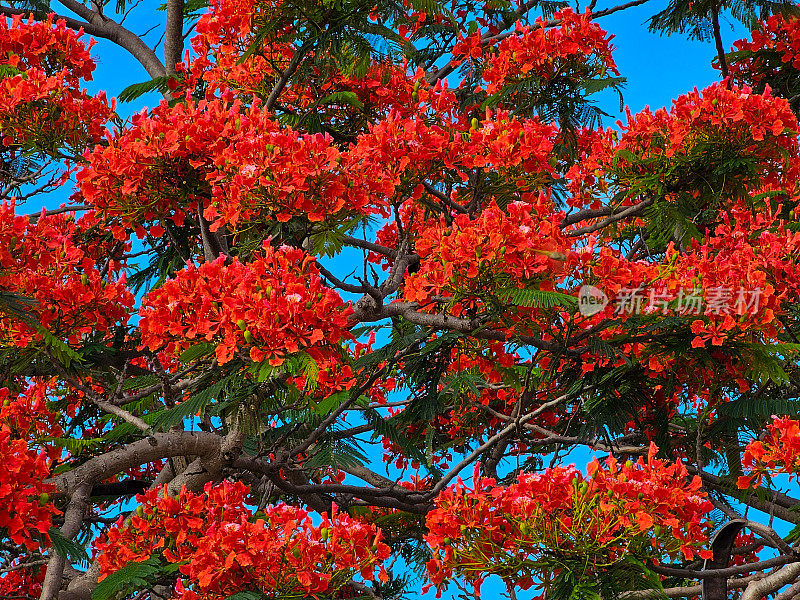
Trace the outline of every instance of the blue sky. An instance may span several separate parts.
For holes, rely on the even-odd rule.
[[[690,41],[683,35],[664,36],[647,32],[646,20],[664,7],[665,2],[649,3],[620,12],[598,20],[601,26],[616,36],[613,41],[616,48],[614,56],[622,75],[628,78],[623,98],[634,113],[648,105],[653,109],[670,105],[672,99],[695,88],[701,89],[719,79],[719,72],[711,67],[711,61],[716,54],[713,42]],[[736,21],[722,21],[722,35],[726,50],[730,49],[734,41],[748,36],[748,31]],[[614,107],[612,102],[611,110],[616,110],[618,106]]]

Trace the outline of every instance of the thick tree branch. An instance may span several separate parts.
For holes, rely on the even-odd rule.
[[[602,229],[614,223],[631,216],[638,216],[647,207],[653,204],[654,198],[648,198],[634,205],[626,207],[619,212],[613,211],[609,217],[600,222],[582,227],[566,233],[571,237],[576,237],[589,234]]]
[[[395,249],[364,240],[354,237],[346,235],[342,237],[343,242],[346,244],[364,249],[393,258],[396,258],[398,253]],[[411,255],[416,257],[418,261],[419,257],[415,255]]]
[[[800,556],[779,556],[758,562],[718,569],[712,569],[699,571],[677,568],[658,566],[652,566],[651,570],[661,575],[682,577],[696,579],[701,579],[725,577],[765,570],[770,568],[779,567],[800,561]]]
[[[154,433],[150,438],[137,441],[123,447],[95,457],[69,471],[46,480],[55,485],[60,493],[71,494],[82,485],[93,484],[108,478],[123,470],[135,467],[164,458],[179,456],[206,456],[220,448],[223,438],[217,434],[206,432],[192,432],[178,431],[165,433]]]
[[[168,0],[166,10],[166,27],[164,41],[164,64],[168,75],[175,75],[175,65],[180,62],[184,44],[183,32],[184,16],[183,18],[184,6],[184,0]]]
[[[265,103],[265,110],[272,111],[280,95],[301,63],[303,58],[311,49],[313,45],[307,43],[300,48],[296,49],[289,63],[281,75],[271,92]]]
[[[166,75],[165,68],[152,49],[138,36],[118,23],[103,15],[87,7],[77,0],[59,0],[62,5],[86,21],[92,28],[91,34],[97,37],[109,40],[126,50],[142,65],[152,78]],[[85,30],[89,32],[85,25]]]
[[[763,579],[750,583],[745,589],[739,600],[759,600],[763,598],[768,594],[776,591],[787,584],[791,584],[800,577],[800,562],[786,566],[769,575]]]
[[[268,477],[278,488],[285,492],[307,498],[312,496],[318,497],[330,494],[340,494],[368,500],[370,505],[397,509],[417,514],[426,514],[434,507],[429,501],[423,500],[420,494],[395,486],[391,488],[379,489],[341,484],[297,484],[279,476],[276,470],[269,470]],[[245,468],[252,471],[258,467],[254,465],[246,466],[245,462],[237,461],[234,466]]]
[[[732,484],[717,476],[699,469],[691,465],[686,465],[687,470],[693,474],[698,474],[706,485],[724,494],[735,495],[737,499],[754,508],[767,514],[771,514],[780,519],[791,523],[800,524],[800,513],[789,509],[798,505],[800,501],[781,493],[764,488],[759,488],[759,492],[765,494],[769,500],[762,501],[756,494],[750,494],[743,499],[741,497],[741,492]]]
[[[620,593],[620,600],[655,600],[663,598],[679,598],[695,596],[701,594],[702,590],[702,585],[697,585],[693,586],[665,588],[662,590],[638,590]],[[745,587],[752,581],[762,578],[763,576],[759,574],[741,578],[730,578],[727,583],[728,589],[740,589]]]
[[[83,30],[84,33],[97,37],[105,37],[106,30],[104,28],[70,17],[58,14],[54,14],[55,20],[63,20],[68,28],[78,31]],[[48,13],[40,11],[13,7],[0,6],[0,15],[11,17],[19,15],[25,17],[33,16],[36,21],[45,21],[48,17]]]
[[[67,539],[71,539],[80,531],[88,506],[88,501],[92,485],[83,484],[74,491],[65,513],[64,523],[59,532]],[[51,556],[46,571],[41,593],[40,600],[54,600],[57,596],[62,584],[62,580],[67,558],[57,553],[55,549],[51,548]]]
[[[411,302],[396,302],[380,306],[369,296],[364,296],[356,303],[354,312],[350,317],[350,324],[354,325],[360,322],[372,322],[399,316],[414,324],[445,330],[472,334],[475,338],[502,341],[510,341],[508,336],[505,332],[491,329],[485,329],[485,323],[480,319],[464,319],[441,313],[428,313],[418,312],[419,304]],[[546,340],[532,336],[520,335],[513,338],[527,345],[544,350],[553,351],[561,351],[573,355],[578,354],[577,350],[565,349],[560,342]]]

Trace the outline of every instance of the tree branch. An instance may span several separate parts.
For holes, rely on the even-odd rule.
[[[166,10],[166,25],[164,41],[164,64],[168,75],[175,75],[175,65],[180,62],[184,47],[183,32],[184,16],[183,18],[184,4],[184,0],[168,0]]]
[[[166,71],[164,66],[155,54],[140,37],[111,19],[87,7],[77,0],[59,0],[62,5],[86,21],[84,28],[89,33],[88,25],[92,27],[91,35],[111,41],[129,52],[145,69],[152,78],[166,75]]]
[[[654,600],[662,598],[680,598],[694,596],[701,594],[702,590],[702,585],[666,588],[662,590],[638,590],[620,593],[620,600]],[[758,574],[742,578],[730,578],[727,583],[728,589],[737,589],[746,587],[749,583],[762,577],[762,575]]]
[[[71,539],[80,531],[88,505],[88,501],[92,485],[83,484],[74,491],[65,513],[64,523],[59,532],[66,538]],[[41,593],[40,600],[54,600],[57,596],[62,584],[63,575],[66,564],[66,557],[59,555],[55,549],[51,547],[51,556],[46,571]]]
[[[63,20],[68,28],[78,31],[83,30],[84,33],[98,37],[105,37],[105,29],[83,21],[70,17],[58,14],[53,14],[55,21]],[[19,15],[25,17],[31,16],[38,21],[46,21],[48,17],[48,13],[37,10],[0,6],[0,15],[11,17]]]
[[[739,600],[759,600],[763,598],[768,594],[776,591],[787,584],[793,583],[800,575],[800,562],[786,566],[769,575],[763,579],[750,583],[745,589]]]
[[[660,575],[682,577],[696,579],[701,579],[725,577],[757,571],[761,571],[770,568],[783,566],[800,561],[800,556],[778,556],[763,561],[719,569],[712,569],[700,571],[679,568],[667,567],[656,565],[649,568]]]
[[[137,441],[123,447],[95,457],[69,471],[51,478],[45,481],[55,484],[59,492],[66,494],[72,494],[82,485],[95,483],[108,478],[123,470],[135,467],[164,458],[179,456],[206,456],[219,449],[223,438],[216,434],[208,432],[195,432],[176,431],[164,433],[154,433],[150,438]]]

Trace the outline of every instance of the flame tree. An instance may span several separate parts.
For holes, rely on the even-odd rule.
[[[601,17],[647,1],[583,10],[553,2],[394,0],[167,0],[159,54],[122,23],[131,6],[59,0],[66,17],[37,2],[0,5],[0,459],[0,598],[11,600],[390,598],[478,592],[487,578],[502,582],[511,598],[636,600],[698,596],[702,579],[715,578],[747,600],[800,596],[799,497],[800,203],[798,130],[800,25],[794,5],[769,2],[670,4],[651,20],[652,28],[693,32],[713,28],[722,80],[678,97],[669,108],[626,115],[616,128],[604,127],[597,92],[619,91],[624,81]],[[121,46],[149,75],[120,94],[123,103],[157,91],[162,102],[123,121],[115,100],[86,90],[95,66],[90,36]],[[715,526],[740,517],[748,530],[701,574]],[[728,10],[752,25],[754,33],[725,54],[718,17]],[[578,448],[595,459],[578,469],[564,456]],[[70,198],[60,209],[40,209],[52,192]]]

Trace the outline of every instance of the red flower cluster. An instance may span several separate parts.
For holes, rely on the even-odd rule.
[[[597,135],[590,140],[591,153],[567,173],[573,195],[571,205],[598,207],[597,199],[610,193],[619,195],[625,205],[656,196],[672,201],[683,199],[699,202],[706,193],[725,194],[729,200],[755,188],[794,188],[798,142],[796,138],[797,122],[786,100],[771,96],[768,90],[757,95],[748,88],[729,89],[723,84],[713,84],[701,92],[696,90],[675,100],[671,110],[660,109],[654,113],[646,109],[635,115],[628,114],[628,120],[618,141],[615,134]],[[713,168],[736,155],[749,167],[717,174]],[[713,190],[701,184],[710,177],[717,177]]]
[[[517,119],[505,111],[487,111],[482,121],[474,120],[474,128],[467,119],[458,120],[441,117],[451,109],[452,93],[444,89],[425,90],[420,87],[419,96],[435,109],[438,116],[431,124],[415,115],[404,117],[394,112],[362,134],[347,155],[348,161],[361,166],[371,181],[370,187],[388,197],[403,183],[413,191],[412,200],[421,197],[425,191],[419,180],[448,180],[455,173],[457,183],[466,182],[472,169],[479,168],[492,169],[503,175],[515,179],[515,191],[537,190],[552,177],[553,169],[549,161],[557,133],[556,126],[543,124],[535,119]]]
[[[52,16],[43,22],[34,22],[32,17],[25,23],[19,15],[9,20],[0,20],[0,66],[14,74],[0,78],[0,138],[4,147],[21,145],[49,152],[67,146],[78,152],[102,139],[105,124],[113,113],[113,108],[108,105],[103,92],[93,97],[80,87],[79,80],[90,80],[95,65],[85,45],[79,41],[80,34],[68,29],[64,21],[53,22]]]
[[[426,520],[430,533],[425,537],[435,554],[427,566],[432,582],[440,588],[455,575],[464,576],[478,587],[486,576],[497,573],[509,584],[528,589],[539,574],[556,572],[572,561],[585,570],[574,575],[596,577],[596,570],[608,566],[626,554],[653,560],[680,552],[690,561],[696,554],[706,557],[711,553],[700,549],[706,540],[707,523],[703,518],[712,507],[702,494],[700,478],[688,479],[685,467],[655,459],[656,446],[651,445],[648,459],[619,465],[612,456],[604,468],[595,461],[588,466],[589,479],[572,467],[556,467],[539,474],[521,474],[517,483],[505,487],[495,486],[495,480],[476,478],[473,491],[460,482],[441,493]]]
[[[282,0],[259,1],[251,0],[214,0],[197,23],[196,34],[191,40],[193,55],[190,61],[188,56],[176,69],[181,80],[177,87],[178,91],[204,89],[207,98],[218,93],[230,97],[238,97],[246,101],[256,97],[266,98],[294,55],[293,30],[288,22],[282,23],[283,27],[274,25],[286,17],[282,13]],[[265,23],[274,24],[269,39],[256,41],[254,34]],[[261,41],[256,52],[248,52],[252,45]],[[294,95],[290,85],[285,96],[290,97]],[[313,52],[309,52],[305,59],[313,60]],[[307,95],[307,90],[297,90],[302,95]]]
[[[506,213],[495,204],[487,206],[475,220],[464,214],[457,215],[449,227],[444,220],[429,223],[422,227],[414,246],[421,259],[421,269],[406,279],[405,296],[408,300],[425,303],[434,295],[474,296],[497,291],[498,287],[524,287],[524,283],[534,279],[546,279],[552,288],[552,280],[562,278],[570,244],[561,234],[560,223],[564,215],[555,210],[551,201],[541,195],[535,204],[516,202],[508,205]]]
[[[203,494],[183,491],[174,499],[157,488],[137,497],[142,505],[126,524],[120,519],[103,538],[95,542],[102,578],[133,562],[140,562],[159,555],[165,563],[180,564],[179,570],[182,576],[176,587],[176,597],[182,600],[220,600],[240,591],[259,591],[271,597],[284,597],[288,595],[315,596],[319,594],[334,594],[358,575],[365,580],[372,580],[381,562],[389,556],[390,550],[381,540],[381,534],[375,527],[335,511],[315,526],[305,510],[286,505],[271,506],[255,516],[244,506],[249,490],[244,484],[225,481],[216,486],[207,484]],[[381,566],[380,577],[387,577]]]
[[[266,98],[295,53],[292,27],[274,27],[269,38],[261,41],[257,52],[247,52],[255,40],[254,33],[264,23],[276,24],[284,17],[283,1],[264,2],[249,0],[215,0],[198,21],[192,41],[193,58],[178,65],[177,91],[204,89],[207,98],[214,94],[238,98],[247,103],[254,97]],[[354,108],[347,104],[333,108],[331,104],[319,104],[320,99],[343,91],[355,93],[367,114],[387,113],[391,110],[408,113],[413,104],[414,83],[408,75],[408,66],[388,63],[372,63],[365,76],[344,75],[340,70],[322,68],[318,65],[308,70],[302,81],[289,84],[281,95],[281,104],[293,109],[306,108],[315,103],[316,111],[325,120],[338,112],[346,115]],[[304,61],[314,61],[314,51],[306,53]]]
[[[46,442],[47,438],[54,438],[62,435],[63,431],[56,414],[50,410],[47,404],[48,400],[47,394],[53,394],[53,389],[47,382],[35,379],[24,391],[18,394],[14,394],[7,388],[0,388],[0,426],[5,426],[13,432],[14,437],[28,440],[29,445],[33,447],[40,447],[46,451],[53,461],[61,456],[62,449],[51,445]]]
[[[584,78],[595,76],[605,76],[608,71],[619,75],[612,57],[613,46],[609,43],[612,37],[591,19],[591,13],[576,14],[570,7],[555,13],[554,18],[560,21],[559,27],[546,27],[544,20],[540,18],[533,27],[522,28],[514,35],[506,38],[498,45],[497,54],[488,57],[488,65],[482,77],[489,82],[486,91],[490,94],[531,77],[535,77],[549,81],[568,72],[577,74]]]
[[[752,474],[739,477],[737,482],[739,489],[745,489],[755,485],[760,485],[764,477],[779,473],[787,473],[792,477],[800,478],[800,422],[791,418],[773,416],[773,422],[768,426],[766,436],[761,439],[752,441],[746,446],[743,458],[743,466],[749,470]]]
[[[281,365],[287,355],[303,350],[318,362],[325,362],[341,351],[336,344],[347,337],[347,318],[350,310],[337,293],[324,285],[311,258],[298,249],[285,246],[277,249],[265,242],[263,254],[246,265],[234,258],[228,266],[223,256],[212,262],[196,267],[191,265],[161,287],[148,294],[143,303],[140,325],[143,345],[154,351],[165,347],[168,353],[179,353],[195,343],[202,341],[217,343],[216,355],[221,365],[231,360],[237,348],[249,348],[249,356],[254,361],[268,360],[271,365]]]
[[[321,134],[301,134],[290,129],[282,129],[255,103],[249,107],[217,99],[196,103],[189,101],[170,106],[165,102],[150,113],[135,115],[130,127],[109,137],[108,146],[96,148],[88,157],[89,164],[77,174],[84,199],[109,215],[121,216],[124,224],[139,228],[143,221],[169,218],[181,226],[187,212],[201,207],[214,230],[224,223],[234,229],[240,222],[266,217],[284,221],[298,215],[307,215],[311,221],[320,221],[343,210],[370,213],[381,209],[381,203],[370,190],[364,171],[358,163],[345,160],[329,136]]]
[[[779,70],[785,66],[789,66],[795,70],[800,72],[800,20],[793,18],[785,18],[779,14],[770,16],[766,21],[761,23],[759,28],[751,32],[752,41],[741,39],[733,43],[736,50],[743,54],[729,64],[729,73],[733,79],[758,83],[776,76]],[[778,60],[771,60],[771,55],[776,55]]]
[[[31,550],[37,549],[42,538],[47,543],[47,534],[52,524],[52,515],[61,513],[49,502],[49,495],[56,487],[43,481],[50,476],[50,460],[45,452],[31,449],[24,439],[19,439],[19,432],[12,430],[8,421],[14,421],[10,414],[9,407],[13,405],[8,388],[0,388],[0,401],[4,405],[0,412],[0,463],[3,467],[0,471],[0,504],[3,508],[0,512],[0,529],[4,530],[4,534],[16,544],[24,545]]]
[[[24,597],[35,598],[41,595],[45,572],[45,568],[40,566],[28,569],[26,568],[21,568],[8,572],[0,576],[0,597],[16,597],[20,596]]]
[[[117,279],[103,277],[95,265],[91,246],[78,240],[79,228],[71,218],[63,214],[48,216],[44,215],[32,222],[27,217],[14,215],[14,206],[2,205],[0,209],[0,290],[18,296],[21,308],[53,334],[66,338],[68,342],[77,343],[82,335],[107,331],[114,324],[127,322],[129,308],[133,305],[133,296],[126,288],[124,275]],[[6,311],[0,314],[0,345],[23,347],[42,338],[29,318],[14,312]],[[109,271],[113,273],[119,269],[119,264],[111,261]]]

